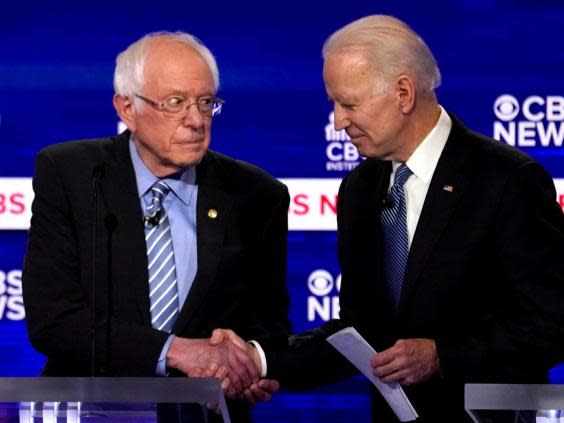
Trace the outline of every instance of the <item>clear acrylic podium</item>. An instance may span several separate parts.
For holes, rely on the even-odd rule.
[[[564,385],[534,384],[465,384],[465,409],[476,423],[564,423]]]
[[[16,378],[0,378],[0,422],[5,423],[133,423],[206,422],[207,404],[218,404],[218,419],[226,423],[230,423],[224,397],[218,379],[212,378],[100,378],[94,377],[76,378],[50,377]]]

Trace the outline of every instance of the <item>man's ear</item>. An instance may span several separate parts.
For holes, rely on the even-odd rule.
[[[121,120],[126,124],[128,128],[131,132],[135,132],[136,128],[136,111],[133,102],[127,97],[119,94],[115,94],[113,98],[113,104],[116,111]]]
[[[400,75],[397,79],[395,84],[395,88],[399,105],[401,112],[405,114],[409,114],[413,109],[415,105],[415,88],[414,84],[412,80],[409,76],[405,75]]]

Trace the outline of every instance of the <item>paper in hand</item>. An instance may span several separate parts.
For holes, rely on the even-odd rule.
[[[388,384],[380,381],[380,379],[373,375],[369,360],[376,352],[356,330],[352,327],[348,327],[327,338],[327,341],[334,347],[344,356],[373,383],[388,403],[398,418],[402,422],[414,421],[418,416],[415,410],[400,385],[397,383]]]

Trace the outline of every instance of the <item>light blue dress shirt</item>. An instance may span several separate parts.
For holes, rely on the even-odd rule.
[[[179,305],[182,308],[197,272],[197,240],[196,211],[198,188],[196,184],[196,168],[192,166],[183,171],[162,179],[171,189],[164,201],[163,207],[166,211],[170,225],[178,285]],[[135,174],[143,215],[147,215],[146,210],[152,199],[150,188],[159,178],[153,175],[140,158],[134,143],[130,138],[129,147]],[[171,334],[162,350],[156,370],[157,375],[165,375],[166,356],[174,335]]]

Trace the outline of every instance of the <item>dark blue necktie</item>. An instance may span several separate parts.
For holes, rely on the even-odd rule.
[[[383,236],[384,270],[384,274],[392,303],[396,312],[400,301],[402,291],[404,274],[408,256],[408,241],[406,207],[404,185],[412,173],[405,163],[397,168],[394,178],[394,182],[388,194],[388,196],[381,214],[381,224]]]
[[[172,240],[168,218],[162,204],[170,189],[164,182],[158,181],[151,187],[152,203],[146,208],[150,218],[146,220],[145,235],[147,250],[149,277],[150,304],[152,327],[170,333],[179,311],[178,290]]]

